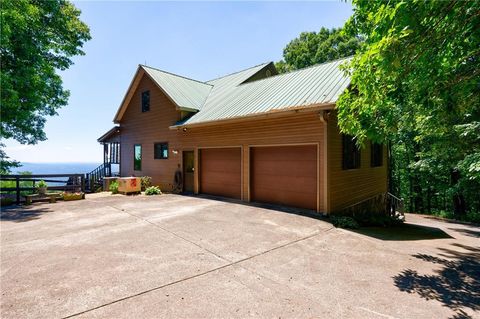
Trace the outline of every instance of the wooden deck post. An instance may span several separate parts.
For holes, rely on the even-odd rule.
[[[83,173],[81,176],[81,192],[83,192],[84,194],[85,190],[85,176]]]
[[[20,192],[19,177],[17,176],[15,180],[16,182],[16,203],[17,205],[20,204]]]

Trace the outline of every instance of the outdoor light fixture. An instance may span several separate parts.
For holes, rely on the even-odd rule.
[[[185,126],[183,129],[183,132],[187,132],[187,128]]]
[[[178,154],[178,150],[172,150],[172,152],[175,156],[176,155]]]

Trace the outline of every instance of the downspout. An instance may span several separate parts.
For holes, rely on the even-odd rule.
[[[323,206],[323,212],[325,215],[329,213],[328,192],[329,191],[328,186],[328,119],[330,112],[329,110],[319,110],[319,119],[323,126],[323,155],[322,159],[323,163],[323,192],[322,196]]]

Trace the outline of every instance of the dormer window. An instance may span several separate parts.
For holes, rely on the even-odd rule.
[[[143,91],[141,95],[141,108],[142,112],[146,112],[150,110],[150,92],[148,89],[147,91]]]

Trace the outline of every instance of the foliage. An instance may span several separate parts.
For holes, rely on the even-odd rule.
[[[8,206],[12,204],[13,204],[14,200],[12,198],[6,197],[2,197],[0,200],[0,205],[1,207]]]
[[[145,194],[146,195],[157,195],[162,194],[162,193],[159,187],[157,186],[151,186],[147,188],[146,187]]]
[[[141,179],[141,188],[142,190],[146,190],[147,188],[151,186],[151,180],[152,178],[148,176],[142,176]]]
[[[67,201],[78,200],[83,199],[84,197],[84,193],[80,192],[70,193],[72,192],[63,192],[62,195],[63,200]]]
[[[457,220],[459,219],[451,210],[446,211],[444,210],[441,210],[437,211],[433,211],[432,215],[443,218],[448,219]],[[480,224],[480,212],[468,212],[465,216],[461,217],[460,218],[460,220],[465,221],[471,222],[475,223]]]
[[[48,186],[48,184],[43,180],[41,180],[36,184],[37,188],[47,188]]]
[[[355,219],[351,217],[345,216],[336,216],[334,215],[330,217],[330,220],[335,227],[340,228],[356,229],[359,228],[359,225]]]
[[[67,70],[73,63],[71,57],[85,54],[81,49],[85,41],[90,39],[89,29],[83,22],[79,20],[80,12],[73,4],[65,0],[38,1],[20,0],[3,0],[1,4],[1,32],[0,41],[1,65],[1,111],[0,138],[5,139],[13,138],[21,143],[34,144],[47,138],[43,130],[47,116],[56,115],[59,108],[67,104],[69,92],[62,87],[62,81],[56,70]],[[6,161],[6,156],[2,154],[2,171],[12,166],[12,162]]]
[[[15,193],[12,191],[4,191],[5,188],[16,188],[16,181],[14,180],[3,180],[1,181],[0,182],[0,189],[2,192],[2,194],[7,193]],[[32,187],[32,182],[30,181],[24,181],[20,180],[19,186],[22,188]],[[23,171],[25,172],[21,172],[17,173],[20,175],[24,175],[29,176],[27,175],[32,175],[32,173],[28,171]],[[22,196],[27,195],[32,193],[32,191],[22,191],[20,192]]]
[[[355,220],[357,221],[359,225],[367,227],[368,226],[374,226],[389,227],[399,225],[401,224],[405,221],[396,217],[383,214],[366,214],[359,216],[355,216]]]
[[[393,191],[406,199],[408,210],[415,212],[433,212],[437,209],[476,212],[480,211],[480,128],[480,90],[479,86],[480,54],[480,27],[480,1],[397,1],[393,2],[354,0],[354,13],[345,26],[345,31],[352,36],[360,34],[365,40],[347,69],[351,76],[351,87],[342,95],[337,103],[339,122],[342,132],[355,135],[360,144],[366,139],[391,143]]]
[[[352,56],[359,47],[361,43],[361,39],[353,34],[353,36],[343,33],[341,28],[335,29],[329,29],[322,27],[319,32],[302,32],[299,37],[292,40],[285,48],[283,52],[283,59],[275,64],[277,69],[280,73],[284,73],[293,70],[299,69],[316,64],[334,60],[345,57]]]
[[[110,182],[109,189],[110,190],[112,194],[116,194],[118,193],[118,189],[119,185],[117,181],[115,181],[111,183]]]
[[[3,149],[5,146],[5,144],[0,142],[0,174],[7,174],[11,173],[11,168],[14,168],[22,166],[21,165],[18,161],[13,160],[9,160],[9,157],[8,157]]]

